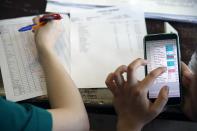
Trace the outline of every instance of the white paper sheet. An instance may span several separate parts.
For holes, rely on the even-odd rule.
[[[175,15],[192,16],[197,16],[197,1],[195,0],[141,0],[144,2],[140,2],[143,7],[145,11],[145,12],[161,14],[168,14]]]
[[[80,22],[101,21],[115,20],[132,19],[133,21],[135,20],[144,19],[144,13],[140,11],[138,11],[136,7],[132,6],[132,8],[130,8],[130,6],[121,5],[121,6],[112,7],[104,8],[100,8],[92,10],[82,11],[78,11],[71,13],[71,18],[72,22],[76,22],[74,23]]]
[[[178,31],[171,25],[167,22],[165,22],[164,25],[164,32],[167,33],[174,33],[178,35]]]
[[[103,15],[103,19],[99,17],[97,12],[95,16],[95,20],[92,14],[90,15],[91,19],[87,19],[89,18],[88,14],[81,16],[77,15],[71,17],[74,19],[74,23],[71,24],[71,60],[72,58],[71,67],[71,75],[74,80],[79,88],[93,88],[106,87],[105,80],[108,74],[113,71],[119,66],[123,64],[127,65],[133,60],[140,57],[143,58],[143,38],[146,34],[145,20],[144,19],[143,13],[136,14],[132,11],[126,12],[120,10],[114,14],[109,15],[103,12],[99,15]],[[144,68],[140,68],[138,75],[138,78],[141,79],[144,77]],[[129,14],[134,14],[136,15],[131,15],[129,18]],[[125,19],[124,16],[128,16]]]
[[[64,3],[69,4],[67,3],[79,4],[94,5],[102,5],[100,6],[104,5],[102,6],[111,5],[115,5],[123,3],[127,3],[131,0],[84,0],[86,1],[82,0],[71,0],[73,1],[67,0],[48,0],[48,2],[56,2],[64,4],[62,3],[66,4]]]
[[[121,4],[132,5],[133,5],[137,7],[137,11],[140,10],[144,10],[145,16],[146,18],[150,18],[174,21],[181,21],[186,22],[197,23],[197,0],[139,0],[111,0],[87,0],[89,1],[76,0],[72,1],[64,0],[59,1],[55,0],[48,0],[47,5],[46,11],[53,12],[71,12],[76,10],[89,9],[101,8],[105,6],[116,6]]]
[[[193,23],[197,23],[197,1],[195,0],[144,0],[140,1],[134,0],[135,1],[130,1],[130,3],[134,4],[143,8],[145,13],[145,17],[148,18],[160,19],[164,20],[177,21]]]
[[[182,15],[191,16],[197,16],[197,1],[195,0],[139,0],[141,1],[137,0],[85,0],[87,1],[81,0],[71,0],[73,1],[65,0],[48,0],[49,3],[54,3],[52,4],[58,3],[58,5],[62,5],[64,4],[77,7],[77,6],[82,5],[102,5],[107,6],[116,5],[127,3],[134,4],[138,4],[135,6],[142,7],[146,13],[148,12],[150,13],[165,14]],[[76,5],[75,5],[71,3],[76,3]]]
[[[84,7],[73,6],[61,4],[56,4],[48,2],[46,6],[46,12],[54,12],[62,14],[69,13],[77,11],[81,10],[79,11],[86,11],[91,9],[93,8],[86,8],[86,6]]]
[[[23,32],[18,32],[18,29],[22,27],[27,25],[32,24],[32,17],[27,17],[25,18],[21,18],[10,20],[4,20],[0,21],[0,63],[3,79],[6,96],[6,98],[12,101],[18,101],[46,94],[46,86],[45,77],[41,65],[39,64],[37,52],[34,40],[34,36],[31,31]],[[63,63],[66,69],[69,71],[70,55],[70,44],[69,39],[65,39],[71,36],[65,36],[64,39],[59,39],[59,44],[56,44],[55,49]],[[61,35],[69,35],[67,30]],[[64,17],[64,21],[68,21],[68,17]]]

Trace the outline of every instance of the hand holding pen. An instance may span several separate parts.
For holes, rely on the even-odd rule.
[[[20,32],[22,32],[30,30],[35,30],[43,26],[48,22],[52,20],[60,20],[63,18],[58,14],[47,14],[43,16],[39,19],[39,22],[34,24],[23,27],[18,30]]]
[[[43,54],[47,55],[44,52],[48,51],[53,52],[54,50],[54,46],[57,42],[57,41],[60,36],[60,34],[62,34],[64,30],[64,28],[62,28],[62,24],[60,20],[54,20],[46,22],[48,24],[46,24],[40,28],[38,28],[34,30],[33,31],[36,47],[39,54]],[[33,18],[33,23],[37,25],[39,25],[40,21],[41,18],[44,18],[42,17],[38,17],[38,16]]]

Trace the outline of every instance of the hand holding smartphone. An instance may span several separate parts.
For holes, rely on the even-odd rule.
[[[158,77],[155,81],[151,86],[149,90],[148,97],[149,99],[154,101],[157,97],[161,88],[166,85],[169,87],[169,97],[168,104],[180,104],[181,98],[181,85],[180,58],[180,49],[178,36],[175,34],[157,34],[153,35],[149,35],[145,36],[144,40],[145,58],[148,62],[147,66],[145,67],[146,75],[152,71],[153,70],[159,67],[166,67],[167,71]]]

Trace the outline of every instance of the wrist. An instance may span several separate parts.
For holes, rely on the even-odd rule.
[[[42,64],[46,61],[47,61],[52,58],[55,57],[56,57],[56,55],[53,49],[45,48],[41,48],[43,49],[38,49],[38,54],[39,60],[41,63]]]
[[[37,36],[38,37],[35,37],[36,48],[37,48],[39,54],[45,53],[47,50],[47,52],[51,50],[53,50],[54,42],[49,40],[49,39],[44,38],[46,39],[44,39]]]
[[[141,122],[141,124],[137,122],[134,120],[129,119],[120,117],[118,118],[117,129],[119,131],[141,131],[142,127],[143,129],[143,125]]]

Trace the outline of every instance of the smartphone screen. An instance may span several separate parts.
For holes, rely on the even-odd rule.
[[[146,58],[148,62],[146,70],[148,74],[149,73],[153,70],[159,67],[166,67],[167,69],[167,71],[158,77],[154,82],[149,89],[149,93],[148,94],[149,98],[157,98],[160,90],[163,86],[167,85],[169,88],[169,97],[171,98],[180,97],[180,87],[179,60],[179,56],[178,51],[179,51],[177,43],[177,39],[170,39],[164,38],[166,39],[156,40],[151,40],[145,41],[146,57]]]

